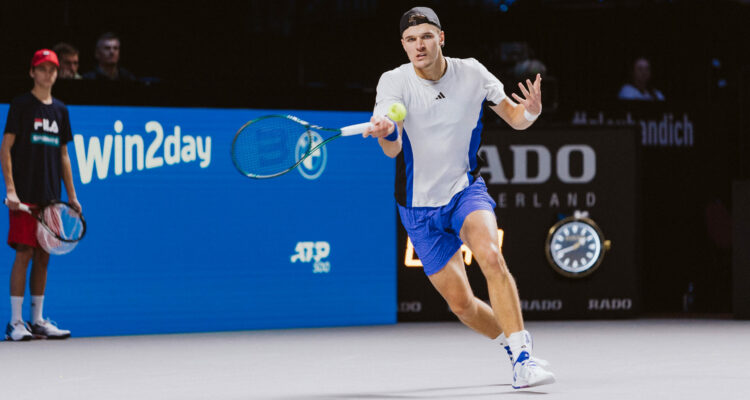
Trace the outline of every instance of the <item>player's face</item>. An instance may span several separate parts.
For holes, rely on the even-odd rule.
[[[96,57],[98,61],[102,64],[107,65],[111,65],[119,63],[120,41],[117,39],[108,39],[106,40],[102,40],[98,43],[96,51]]]
[[[79,59],[78,54],[66,54],[60,56],[60,67],[59,76],[62,78],[74,78],[78,70],[79,64]]]
[[[439,65],[438,62],[442,54],[441,45],[444,41],[444,32],[440,31],[437,27],[431,24],[424,23],[416,26],[411,26],[405,30],[402,36],[402,45],[409,59],[416,68],[421,69],[427,69],[435,65]]]
[[[30,75],[34,81],[36,86],[47,88],[51,88],[55,82],[57,77],[58,71],[57,66],[50,62],[45,62],[35,67],[31,68]]]

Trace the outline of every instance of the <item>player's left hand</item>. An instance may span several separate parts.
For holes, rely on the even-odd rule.
[[[526,81],[526,88],[521,81],[518,84],[524,98],[520,97],[514,93],[510,94],[517,102],[523,105],[530,114],[537,115],[541,113],[542,109],[541,86],[541,75],[537,74],[534,82],[532,83],[528,78]]]
[[[69,201],[70,205],[81,213],[82,213],[82,207],[81,205],[76,198],[72,198],[74,199],[69,199]]]

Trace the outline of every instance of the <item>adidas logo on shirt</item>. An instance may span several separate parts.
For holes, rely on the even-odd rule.
[[[441,91],[436,98],[435,99],[435,100],[444,99],[446,97]]]

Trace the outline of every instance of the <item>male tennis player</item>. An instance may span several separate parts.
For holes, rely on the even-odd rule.
[[[57,77],[59,65],[58,56],[51,50],[43,49],[36,52],[33,56],[29,73],[34,82],[32,90],[13,99],[9,109],[0,152],[0,161],[5,182],[7,203],[10,209],[8,243],[16,252],[10,278],[11,319],[6,329],[6,339],[14,341],[29,340],[34,336],[39,338],[62,339],[70,337],[70,331],[60,329],[42,315],[49,254],[38,245],[36,235],[37,220],[27,213],[19,210],[19,204],[23,203],[34,209],[53,199],[60,199],[62,179],[64,181],[69,203],[80,210],[73,182],[73,177],[66,144],[72,140],[68,111],[65,105],[50,94]],[[31,322],[27,325],[22,318],[22,307],[24,296],[27,270],[30,260],[32,264],[30,277],[31,303]]]
[[[518,85],[525,98],[512,94],[518,104],[506,96],[502,83],[475,59],[461,59],[444,57],[441,51],[446,39],[438,18],[432,8],[416,7],[406,12],[400,20],[401,42],[410,62],[383,74],[378,85],[372,128],[364,134],[376,137],[385,154],[397,158],[396,195],[401,220],[432,283],[461,321],[472,329],[501,343],[509,353],[514,372],[513,387],[518,389],[552,383],[555,379],[553,374],[545,369],[546,363],[531,356],[532,346],[530,335],[524,328],[517,288],[498,246],[497,227],[494,211],[495,203],[488,194],[483,179],[478,175],[477,154],[480,143],[482,107],[485,101],[491,104],[490,108],[515,129],[527,129],[541,112],[541,78],[538,74],[535,81]],[[462,242],[467,244],[477,259],[488,284],[491,307],[474,296],[466,274],[460,251]],[[389,106],[396,102],[404,103],[408,113],[405,120],[396,124],[385,117]]]

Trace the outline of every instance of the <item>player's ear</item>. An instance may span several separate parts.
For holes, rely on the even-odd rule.
[[[445,35],[444,31],[441,30],[439,36],[440,40],[439,42],[441,47],[444,47],[445,43]]]
[[[33,80],[34,76],[34,69],[32,66],[29,70],[29,75]]]

